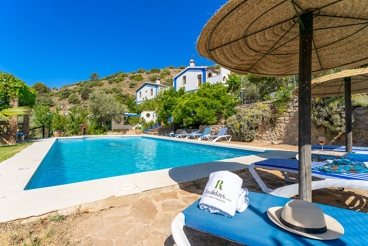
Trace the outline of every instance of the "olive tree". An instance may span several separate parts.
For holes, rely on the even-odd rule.
[[[126,111],[126,107],[118,102],[113,95],[109,94],[105,94],[103,91],[99,90],[100,91],[95,91],[90,94],[88,102],[88,108],[90,115],[99,125],[103,127],[107,130],[107,125],[106,123],[112,119],[119,123],[123,120],[124,114]]]

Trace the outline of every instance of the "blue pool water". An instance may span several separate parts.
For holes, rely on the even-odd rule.
[[[56,141],[27,185],[25,190],[59,185],[129,174],[162,169],[203,163],[231,158],[256,154],[260,152],[239,149],[202,145],[199,144],[157,139],[142,137],[116,137],[112,138],[87,138],[58,140]]]

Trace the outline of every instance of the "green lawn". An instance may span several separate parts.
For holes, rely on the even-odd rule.
[[[31,142],[27,142],[29,143],[24,143],[11,146],[0,146],[0,162],[1,162],[13,156],[25,148],[31,145],[33,143]]]

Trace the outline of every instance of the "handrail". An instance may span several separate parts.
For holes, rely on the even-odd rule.
[[[42,138],[45,138],[45,125],[41,126],[40,126],[29,129],[29,131],[34,130],[40,128],[42,128]]]
[[[41,126],[29,129],[30,130],[39,129],[37,128],[45,127],[45,125]]]

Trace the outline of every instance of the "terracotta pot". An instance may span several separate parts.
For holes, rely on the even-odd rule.
[[[142,131],[140,130],[135,130],[136,135],[140,135]]]
[[[62,133],[62,131],[60,130],[54,130],[53,133],[54,137],[61,137]]]

